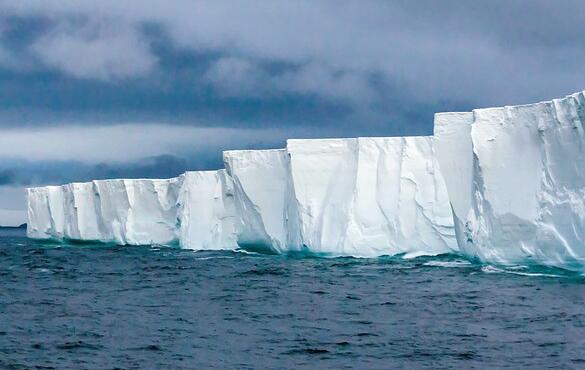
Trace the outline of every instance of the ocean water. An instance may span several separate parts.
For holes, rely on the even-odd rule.
[[[473,264],[457,256],[407,259],[397,258],[364,259],[297,256],[275,256],[229,252],[196,252],[166,247],[123,247],[85,244],[67,245],[44,243],[26,239],[22,231],[3,231],[0,235],[0,369],[329,369],[554,368],[585,368],[585,281],[582,276],[562,270],[517,267],[507,269]]]

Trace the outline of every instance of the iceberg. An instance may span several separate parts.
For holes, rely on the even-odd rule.
[[[435,254],[457,251],[451,209],[445,183],[436,161],[432,137],[410,137],[405,138],[370,138],[307,140],[289,140],[285,149],[234,151],[224,151],[225,169],[214,171],[190,171],[176,178],[164,180],[97,180],[92,182],[33,188],[28,193],[29,237],[95,241],[124,245],[175,244],[195,250],[224,249],[242,249],[281,253],[305,250],[313,253],[342,256],[371,257],[406,253]]]
[[[585,259],[585,138],[583,127],[585,120],[585,98],[582,92],[560,99],[528,105],[481,109],[468,113],[439,114],[435,118],[435,133],[439,163],[446,179],[453,209],[459,248],[469,257],[492,263],[508,264],[531,262],[537,264],[565,267],[575,264],[582,265]]]
[[[499,264],[534,263],[560,267],[585,266],[585,94],[577,93],[560,99],[528,105],[478,109],[468,112],[436,113],[434,123],[434,135],[426,137],[367,137],[336,139],[289,139],[283,149],[225,151],[223,155],[225,169],[213,171],[190,171],[173,179],[104,180],[28,189],[28,237],[41,239],[90,240],[124,245],[173,244],[196,250],[223,249],[242,249],[276,253],[302,251],[333,256],[375,257],[385,255],[413,256],[458,253],[472,259]]]

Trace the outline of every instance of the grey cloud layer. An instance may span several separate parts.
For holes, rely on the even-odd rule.
[[[266,129],[259,130],[230,128],[196,127],[143,124],[133,124],[100,126],[96,125],[83,127],[76,125],[49,127],[6,129],[2,131],[0,150],[0,186],[7,185],[26,186],[40,184],[57,184],[67,182],[109,178],[166,178],[175,176],[189,169],[216,169],[222,166],[222,151],[230,149],[257,149],[282,147],[287,137],[327,136],[327,133],[318,130],[308,133],[302,130],[292,128],[288,130]]]
[[[378,95],[371,82],[376,77],[400,88],[414,100],[467,99],[486,104],[525,101],[559,95],[581,88],[585,81],[585,68],[580,61],[585,55],[585,49],[575,28],[585,23],[584,9],[580,0],[548,1],[391,1],[278,1],[249,3],[245,1],[121,1],[106,0],[98,2],[73,1],[5,0],[0,7],[7,16],[47,18],[49,31],[34,43],[31,50],[44,64],[76,77],[106,80],[151,76],[156,69],[157,55],[149,46],[148,25],[159,27],[176,48],[220,55],[206,73],[208,80],[220,95],[256,97],[287,92],[294,94],[316,94],[320,97],[372,102]],[[285,63],[295,68],[276,72],[262,69],[265,62]],[[257,88],[255,78],[270,75],[266,85]],[[236,73],[232,84],[226,83],[225,72]]]

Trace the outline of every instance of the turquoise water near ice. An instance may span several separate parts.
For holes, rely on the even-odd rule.
[[[266,255],[235,252],[196,252],[167,247],[126,247],[99,245],[46,243],[27,239],[22,231],[0,231],[0,368],[7,369],[263,369],[312,368],[316,369],[517,368],[585,368],[585,277],[562,269],[517,266],[504,268],[472,263],[458,256],[364,259]]]

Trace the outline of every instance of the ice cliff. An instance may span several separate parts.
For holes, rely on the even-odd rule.
[[[457,252],[486,262],[513,263],[529,260],[536,263],[564,266],[585,261],[585,95],[579,92],[562,99],[528,105],[474,110],[470,112],[436,114],[434,137],[406,137],[288,140],[285,149],[224,151],[225,170],[188,172],[176,178],[163,180],[105,180],[28,189],[28,235],[33,238],[88,240],[134,245],[149,244],[175,244],[192,249],[248,249],[279,253],[304,250],[330,255],[373,256],[402,254],[413,255]]]
[[[582,92],[560,99],[528,105],[474,110],[468,113],[442,113],[435,116],[435,138],[438,157],[452,204],[459,247],[466,255],[484,261],[504,264],[526,262],[565,267],[575,264],[582,265],[585,260],[585,138],[583,124],[585,120],[585,97]]]
[[[396,137],[390,138],[326,139],[310,140],[289,140],[287,145],[290,161],[295,207],[298,212],[301,243],[316,252],[342,255],[365,256],[393,255],[402,253],[417,254],[437,254],[451,252],[457,249],[450,206],[445,183],[435,158],[432,137]]]
[[[96,241],[132,245],[177,243],[186,248],[197,249],[235,249],[239,248],[277,253],[305,250],[320,254],[361,256],[368,257],[405,253],[414,254],[438,254],[457,250],[451,210],[445,183],[435,158],[432,137],[408,137],[404,138],[369,138],[313,140],[289,140],[285,149],[271,150],[228,151],[224,153],[225,170],[188,172],[176,178],[164,180],[105,180],[28,189],[29,237]]]

